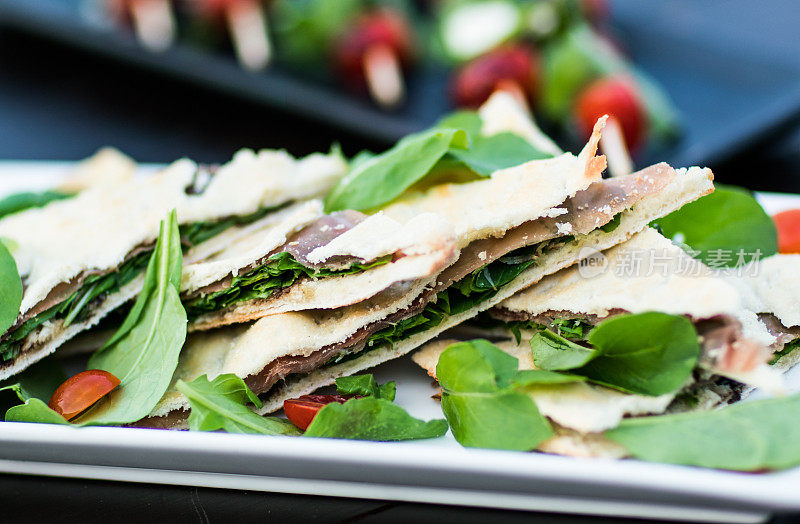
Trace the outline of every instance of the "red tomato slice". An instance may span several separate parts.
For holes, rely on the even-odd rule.
[[[800,209],[794,209],[785,211],[774,215],[773,219],[777,229],[779,249],[779,253],[800,253]]]
[[[617,119],[622,129],[625,140],[629,150],[634,150],[642,142],[646,129],[646,117],[644,107],[631,81],[624,78],[605,78],[593,82],[582,91],[575,105],[575,117],[580,130],[585,136],[589,136],[598,118],[607,114]]]
[[[48,406],[61,415],[67,420],[71,420],[94,404],[114,389],[120,384],[120,380],[112,374],[103,370],[88,370],[70,377],[56,389],[49,402]]]
[[[296,399],[285,400],[283,406],[287,419],[304,432],[311,423],[318,412],[326,405],[333,402],[343,403],[350,399],[356,397],[349,397],[341,395],[304,395]]]

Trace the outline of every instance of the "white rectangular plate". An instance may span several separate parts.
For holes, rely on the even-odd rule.
[[[498,508],[707,521],[758,522],[777,511],[800,511],[800,468],[770,474],[748,474],[641,462],[570,458],[540,454],[461,448],[449,434],[442,439],[399,443],[387,443],[118,428],[74,428],[36,424],[0,423],[0,472],[257,490],[304,494],[480,506]],[[433,395],[430,378],[406,358],[377,367],[374,372],[380,382],[396,380],[398,389],[397,402],[419,419],[442,418],[442,413]],[[0,162],[0,195],[25,189],[41,189],[52,186],[69,168],[69,163]],[[799,195],[760,194],[759,200],[769,212],[800,206]],[[787,375],[791,390],[800,390],[800,368]]]

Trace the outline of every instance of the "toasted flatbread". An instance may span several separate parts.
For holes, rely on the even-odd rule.
[[[495,305],[546,276],[575,263],[586,249],[604,250],[622,242],[647,226],[649,222],[672,211],[712,190],[711,174],[707,170],[691,169],[679,173],[658,193],[645,197],[620,216],[619,225],[611,232],[596,230],[576,238],[563,246],[543,253],[534,265],[525,270],[513,281],[500,289],[494,296],[465,312],[447,316],[436,326],[414,334],[391,345],[381,345],[351,354],[345,352],[340,360],[335,354],[322,366],[283,377],[271,386],[265,396],[261,414],[281,409],[283,400],[309,393],[322,386],[331,384],[338,377],[350,375],[407,353],[449,328],[458,324]],[[207,374],[234,373],[252,383],[265,368],[280,359],[305,359],[322,348],[339,348],[347,345],[367,326],[411,306],[432,282],[418,282],[401,286],[395,285],[364,303],[333,310],[313,310],[268,316],[258,321],[232,345],[219,345],[216,350],[206,348],[203,364],[190,371],[183,362],[198,362],[190,354],[191,348],[186,349],[179,365],[181,375],[189,377]],[[153,416],[163,416],[176,409],[186,409],[188,404],[175,402],[178,396],[169,392],[170,402],[162,404],[153,412]]]
[[[88,188],[75,197],[9,216],[0,221],[0,236],[10,239],[17,245],[14,255],[25,286],[19,317],[14,329],[40,309],[48,309],[68,298],[87,275],[112,272],[136,253],[146,252],[154,243],[159,223],[171,209],[177,208],[179,223],[183,225],[211,222],[268,211],[293,201],[323,194],[344,172],[346,165],[340,154],[317,154],[298,160],[282,151],[265,150],[258,152],[244,150],[237,153],[232,161],[211,173],[188,160],[180,160],[152,176],[134,178],[115,185],[102,184]],[[18,354],[0,365],[0,379],[6,378],[51,353],[68,339],[95,324],[110,311],[136,295],[141,286],[141,277],[137,277],[92,305],[81,319],[64,328],[58,316],[45,322],[29,334],[15,347]]]

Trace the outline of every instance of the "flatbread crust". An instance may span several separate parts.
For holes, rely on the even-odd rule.
[[[660,193],[643,198],[621,217],[619,226],[610,234],[598,230],[583,236],[561,248],[544,254],[537,265],[527,269],[513,282],[501,289],[497,295],[474,309],[448,318],[435,328],[412,336],[390,347],[386,346],[363,352],[354,358],[324,367],[308,374],[290,377],[275,386],[266,397],[261,413],[269,413],[281,408],[283,400],[309,393],[323,386],[332,384],[335,378],[350,375],[407,353],[448,329],[495,305],[546,276],[575,263],[585,248],[604,250],[622,242],[644,228],[652,221],[713,190],[711,171],[694,168],[682,172]],[[419,295],[429,282],[423,282],[404,289],[392,286],[392,292],[398,291],[397,299],[385,300],[387,295],[381,294],[366,303],[335,310],[288,313],[266,317],[257,321],[229,355],[214,357],[211,361],[228,363],[219,372],[233,372],[242,377],[258,372],[268,363],[283,355],[306,355],[319,348],[344,341],[358,329],[407,306]],[[195,374],[218,372],[209,368],[197,368]],[[153,416],[164,415],[166,407],[153,411]]]
[[[735,317],[742,323],[745,336],[768,346],[775,340],[758,320],[755,313],[745,308],[736,288],[721,278],[701,262],[689,256],[680,248],[654,230],[647,227],[628,241],[603,253],[606,266],[602,273],[594,275],[577,266],[545,278],[539,283],[499,304],[500,308],[537,315],[549,311],[567,311],[605,317],[611,310],[620,309],[633,313],[656,311],[702,319],[726,314]]]
[[[315,279],[303,278],[288,288],[268,298],[237,303],[223,310],[203,315],[190,324],[190,330],[205,330],[224,325],[254,320],[265,316],[291,311],[338,308],[363,301],[381,292],[395,283],[429,278],[454,262],[459,255],[455,247],[452,226],[436,214],[424,213],[402,224],[382,214],[372,215],[349,231],[339,236],[330,243],[311,252],[309,258],[317,252],[316,261],[323,261],[334,256],[354,256],[370,261],[386,255],[403,253],[401,257],[391,262],[358,273]],[[236,255],[237,261],[231,269],[226,259],[214,259],[196,266],[214,266],[213,278],[206,277],[211,271],[203,270],[203,278],[195,279],[196,272],[191,266],[184,273],[188,289],[196,289],[237,271],[241,267],[263,256],[283,243],[288,235],[276,234],[277,240],[259,240],[259,247],[246,256]],[[256,238],[267,238],[260,232],[255,233]],[[237,253],[235,247],[230,251]]]
[[[340,154],[316,154],[297,160],[283,151],[265,150],[258,152],[243,150],[235,155],[233,160],[219,168],[201,194],[186,192],[199,168],[187,159],[180,160],[152,176],[136,177],[117,185],[100,185],[88,188],[74,198],[53,202],[42,208],[28,210],[0,220],[0,236],[11,239],[19,246],[14,254],[18,269],[27,282],[19,314],[24,313],[41,301],[58,284],[69,281],[87,270],[116,268],[135,247],[152,243],[156,238],[159,223],[172,208],[177,209],[180,224],[213,220],[235,215],[246,215],[264,207],[272,207],[325,193],[337,180],[347,167]],[[136,279],[119,292],[111,295],[84,321],[62,329],[59,322],[48,323],[40,332],[31,334],[25,342],[25,351],[13,361],[0,365],[0,381],[49,354],[76,334],[94,325],[106,314],[137,294],[143,280]]]

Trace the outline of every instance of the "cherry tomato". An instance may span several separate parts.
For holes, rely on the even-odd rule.
[[[779,249],[779,253],[800,253],[800,209],[795,209],[782,212],[772,216],[777,229]]]
[[[114,389],[120,384],[120,380],[112,374],[103,370],[88,370],[70,377],[56,389],[49,402],[48,406],[69,421],[90,407]]]
[[[369,49],[378,46],[386,46],[394,52],[401,65],[407,67],[411,62],[413,55],[413,45],[412,34],[404,17],[399,13],[386,8],[359,17],[344,35],[335,43],[333,52],[334,67],[345,83],[354,88],[361,89],[366,86],[364,67],[364,56]]]
[[[311,423],[318,412],[326,405],[333,402],[343,403],[350,399],[356,397],[349,397],[341,395],[304,395],[296,399],[285,400],[283,406],[286,415],[290,422],[302,430],[306,430]]]
[[[477,108],[482,104],[499,88],[504,84],[511,83],[517,85],[531,102],[535,101],[541,77],[541,67],[538,55],[533,49],[517,44],[509,44],[496,49],[477,58],[463,67],[454,78],[451,88],[452,96],[457,106]]]
[[[575,117],[580,130],[587,138],[591,133],[594,125],[599,117],[607,114],[616,118],[620,125],[629,150],[634,150],[642,141],[644,137],[646,122],[644,107],[631,81],[620,77],[612,77],[598,80],[588,85],[579,95],[575,108]]]

